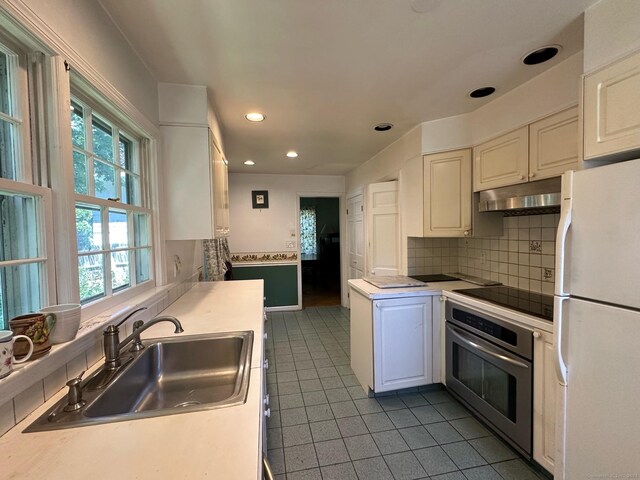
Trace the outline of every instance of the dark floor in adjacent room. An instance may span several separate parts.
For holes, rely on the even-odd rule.
[[[470,415],[468,411],[445,391],[423,388],[412,392],[368,399],[349,366],[349,311],[339,306],[310,308],[297,312],[269,313],[267,351],[270,367],[267,376],[271,415],[268,421],[268,457],[278,480],[374,480],[381,479],[402,480],[417,479],[460,480],[538,480],[544,477],[537,473],[514,452]]]

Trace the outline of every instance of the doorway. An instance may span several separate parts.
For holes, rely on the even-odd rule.
[[[302,304],[303,308],[314,306],[329,306],[341,304],[340,244],[340,230],[339,197],[301,197],[299,208],[300,216],[299,221],[302,282]]]

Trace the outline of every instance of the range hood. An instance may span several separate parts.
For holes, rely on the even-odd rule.
[[[549,179],[493,189],[480,192],[478,208],[479,212],[485,212],[502,211],[509,215],[528,215],[550,213],[558,213],[561,202],[561,177]]]

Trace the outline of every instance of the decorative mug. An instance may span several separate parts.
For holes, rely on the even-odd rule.
[[[13,331],[0,330],[0,378],[4,378],[10,374],[13,368],[13,364],[22,363],[28,360],[32,355],[34,348],[32,340],[28,337],[24,335],[14,335]],[[19,339],[23,339],[27,341],[29,345],[28,353],[20,360],[16,360],[13,354],[15,341]]]
[[[50,334],[55,325],[55,316],[51,314],[35,313],[31,313],[12,318],[9,323],[11,330],[17,335],[25,335],[32,340],[34,348],[31,357],[33,359],[43,356],[51,350]],[[22,340],[14,345],[15,358],[21,358],[27,354],[28,345]]]
[[[79,328],[81,316],[81,304],[63,304],[48,306],[41,309],[40,313],[47,315],[52,314],[55,319],[55,326],[51,332],[50,341],[52,345],[67,342],[75,338]]]

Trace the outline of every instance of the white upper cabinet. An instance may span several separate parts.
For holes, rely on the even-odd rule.
[[[584,160],[610,155],[623,154],[623,152],[640,149],[640,51],[584,77],[583,103],[584,127]]]
[[[474,150],[474,191],[479,191],[526,182],[528,178],[528,158],[529,154],[528,141],[528,127],[526,126],[477,146]]]
[[[424,155],[424,236],[451,237],[470,235],[471,225],[471,149],[464,149],[455,151],[428,155]]]
[[[558,176],[568,170],[577,169],[579,165],[579,136],[578,107],[576,106],[545,118],[530,125],[529,162],[529,179],[533,181],[546,178]]]
[[[399,225],[399,214],[398,181],[368,184],[367,190],[368,194],[366,211],[367,215],[368,235],[368,262],[367,275],[398,275],[400,266]]]
[[[480,145],[474,148],[474,192],[559,176],[566,171],[579,168],[580,155],[579,150],[579,130],[578,107],[572,107]]]
[[[227,236],[229,232],[229,213],[227,164],[223,153],[212,132],[209,124],[210,118],[206,87],[200,86],[169,84],[159,84],[159,108],[162,138],[163,193],[166,215],[166,240],[211,239]]]

